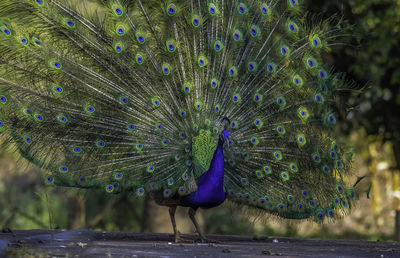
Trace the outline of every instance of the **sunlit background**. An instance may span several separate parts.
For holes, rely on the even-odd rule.
[[[376,240],[400,240],[400,69],[400,0],[309,0],[304,2],[307,8],[326,17],[338,12],[354,27],[353,34],[343,35],[352,39],[349,44],[334,47],[324,59],[338,72],[344,72],[354,85],[353,89],[342,93],[349,103],[346,112],[341,113],[341,125],[338,131],[341,140],[354,147],[358,151],[354,158],[353,169],[354,177],[348,179],[350,183],[356,181],[358,176],[369,176],[362,182],[366,191],[372,182],[368,200],[366,192],[360,194],[359,199],[349,216],[334,223],[319,224],[311,222],[290,221],[256,214],[240,207],[227,204],[211,210],[202,210],[196,214],[206,234],[239,234],[261,236],[279,236]],[[29,164],[17,155],[0,150],[0,226],[14,229],[59,228],[64,229],[87,228],[95,230],[138,232],[172,232],[167,208],[157,206],[148,199],[137,199],[134,194],[107,195],[102,191],[91,191],[68,188],[44,187],[40,169]],[[193,233],[194,229],[187,215],[187,209],[179,208],[177,218],[178,229],[183,233]]]

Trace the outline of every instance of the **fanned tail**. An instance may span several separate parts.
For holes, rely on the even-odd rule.
[[[350,168],[352,151],[336,142],[333,130],[337,121],[336,100],[337,90],[346,87],[345,81],[324,65],[321,55],[346,38],[348,33],[335,18],[311,23],[299,0],[241,1],[146,1],[100,0],[94,1],[37,0],[4,0],[0,4],[0,131],[24,157],[48,171],[45,179],[48,183],[76,187],[103,188],[108,192],[135,191],[139,197],[150,191],[162,191],[165,198],[177,195],[186,195],[196,190],[196,182],[210,164],[218,137],[225,129],[229,136],[229,143],[225,147],[225,186],[230,200],[258,208],[285,218],[314,218],[320,222],[326,217],[335,218],[347,212],[356,196],[354,188],[345,186],[344,179]]]

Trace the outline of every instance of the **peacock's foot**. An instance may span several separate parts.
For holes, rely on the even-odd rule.
[[[197,241],[195,242],[202,243],[213,243],[218,244],[221,242],[214,240],[212,240],[204,237],[200,237],[194,241]]]
[[[181,234],[178,230],[177,234],[175,234],[175,243],[193,243],[194,241],[190,239],[186,239],[182,237],[181,238]]]
[[[175,243],[194,243],[194,241],[190,239],[186,239],[181,237],[175,237]]]

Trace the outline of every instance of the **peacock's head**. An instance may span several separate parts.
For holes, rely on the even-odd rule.
[[[223,144],[225,143],[229,146],[232,142],[230,138],[231,138],[230,134],[228,130],[228,128],[230,124],[230,119],[226,117],[225,116],[222,120],[223,125],[223,129],[219,137],[219,143],[220,141],[222,145]]]

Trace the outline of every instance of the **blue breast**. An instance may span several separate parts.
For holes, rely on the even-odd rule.
[[[223,182],[224,172],[224,161],[223,146],[222,141],[219,141],[217,149],[214,153],[213,158],[211,162],[209,170],[204,173],[200,178],[198,182],[198,187],[196,191],[186,196],[181,199],[181,206],[196,208],[210,208],[215,207],[223,203],[226,197],[225,195]]]

